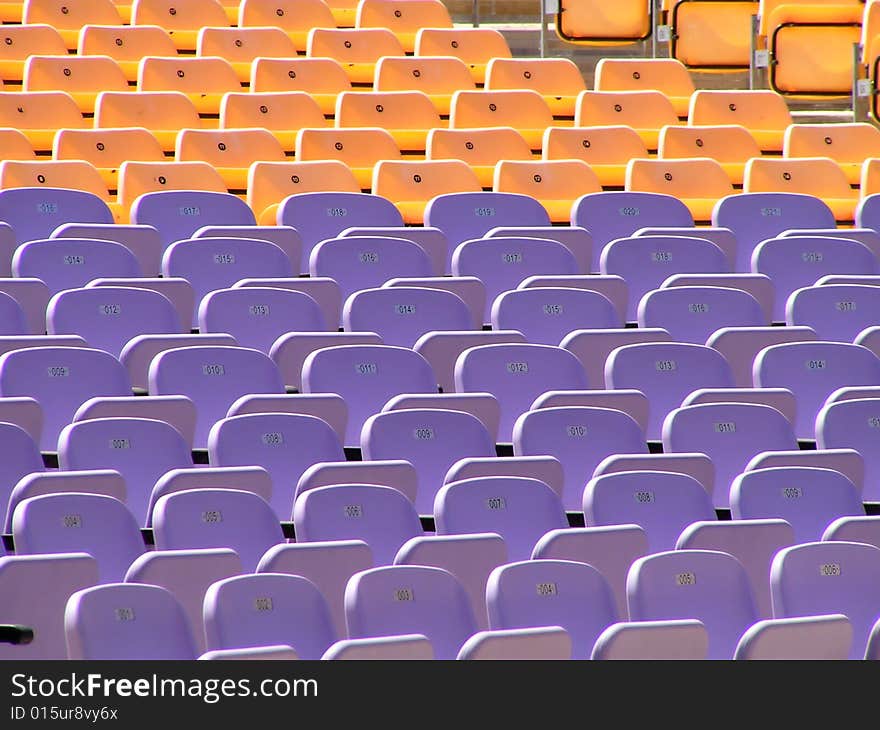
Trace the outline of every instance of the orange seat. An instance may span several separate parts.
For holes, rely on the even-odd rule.
[[[22,19],[23,0],[3,0],[0,4],[0,23],[8,24],[17,23],[21,23]]]
[[[686,204],[694,218],[695,222],[706,223],[711,220],[713,208],[719,199],[735,193],[730,179],[720,164],[712,158],[692,158],[690,159],[633,159],[628,163],[625,187],[626,191],[661,193],[676,197]]]
[[[130,90],[128,82],[123,72],[113,59],[107,56],[31,56],[25,64],[22,89],[26,91],[64,91],[68,93],[82,112],[91,114],[94,110],[96,97],[99,92],[106,91],[126,92]]]
[[[306,92],[295,92],[271,93],[229,93],[224,96],[220,110],[220,129],[251,128],[264,128],[274,135],[285,151],[294,151],[297,131],[305,127],[324,127],[327,123],[317,103]]]
[[[451,16],[444,3],[439,0],[359,0],[357,7],[355,23],[356,28],[387,28],[393,32],[406,52],[414,52],[416,33],[423,28],[452,28],[453,24]]]
[[[143,128],[131,127],[129,128],[97,129],[60,129],[56,134],[53,147],[53,158],[57,160],[84,160],[92,164],[98,171],[106,187],[113,192],[118,189],[118,169],[126,160],[149,161],[161,161],[165,159],[161,145],[151,132]]]
[[[435,129],[430,131],[427,139],[426,158],[430,160],[455,159],[466,162],[476,174],[483,188],[491,188],[493,184],[496,164],[501,160],[532,160],[533,156],[528,144],[521,134],[511,127],[456,129]]]
[[[783,145],[784,132],[792,122],[792,117],[784,98],[775,92],[768,90],[699,90],[692,95],[688,124],[695,126],[740,125],[748,129],[763,152],[781,152]]]
[[[226,59],[237,73],[240,82],[249,82],[252,62],[256,57],[281,58],[296,56],[296,46],[282,29],[274,27],[253,27],[245,28],[223,27],[203,27],[198,34],[196,51],[198,56],[219,57]]]
[[[278,139],[265,129],[250,128],[213,130],[183,129],[178,134],[175,152],[175,159],[180,162],[203,161],[212,165],[220,175],[230,191],[245,191],[247,187],[248,168],[255,161],[284,161],[287,157]]]
[[[361,188],[348,166],[338,160],[323,160],[310,162],[257,162],[251,165],[248,178],[247,202],[256,215],[259,225],[277,225],[276,213],[278,204],[291,195],[310,192],[361,192]]]
[[[223,93],[242,90],[241,84],[235,71],[227,60],[217,57],[177,57],[173,58],[147,57],[141,60],[138,77],[138,91],[178,91],[184,93],[192,100],[200,114],[209,115],[218,115]]]
[[[0,159],[5,160],[28,160],[35,159],[36,155],[30,142],[23,132],[17,129],[11,128],[0,128]]]
[[[343,28],[354,27],[356,20],[357,0],[327,0],[327,4],[330,9],[336,26]]]
[[[95,128],[142,127],[151,131],[165,151],[173,151],[178,131],[183,128],[200,128],[201,122],[196,106],[185,94],[173,91],[166,92],[143,92],[135,93],[103,92],[99,94],[96,103],[94,122]],[[73,126],[67,124],[61,126]]]
[[[85,2],[72,2],[68,0],[25,0],[22,13],[22,23],[27,24],[45,24],[54,27],[62,37],[67,49],[76,49],[80,30],[84,25],[92,24],[99,25],[123,25],[123,20],[112,0],[89,0]]]
[[[662,160],[683,159],[701,157],[710,158],[720,163],[726,174],[734,185],[742,185],[745,166],[750,159],[761,156],[760,148],[748,130],[738,125],[716,126],[685,126],[677,125],[663,128],[660,133],[658,155]]]
[[[870,123],[835,123],[833,124],[793,124],[786,130],[783,148],[783,156],[792,158],[809,157],[827,157],[833,159],[844,170],[850,185],[859,185],[863,163],[867,158],[880,157],[880,131]]]
[[[544,130],[553,124],[552,112],[543,97],[537,92],[530,90],[504,90],[500,91],[457,91],[453,98],[449,122],[449,128],[471,128],[509,126],[517,130],[526,140],[532,150],[539,151],[541,147]]]
[[[485,89],[490,90],[506,90],[529,89],[542,95],[555,116],[573,117],[578,94],[587,88],[583,76],[575,63],[565,58],[546,58],[524,59],[500,58],[491,60],[487,67]]]
[[[475,89],[475,84],[468,68],[460,59],[453,57],[407,57],[383,57],[376,65],[373,87],[375,91],[405,91],[416,90],[427,94],[440,114],[449,115],[452,95],[459,90]],[[410,3],[414,0],[403,0]]]
[[[583,91],[578,98],[575,119],[575,127],[627,125],[635,129],[642,138],[649,150],[656,150],[658,145],[659,131],[663,126],[679,124],[679,119],[669,99],[659,91]]]
[[[577,159],[588,163],[604,187],[623,187],[625,180],[626,167],[628,160],[637,157],[647,157],[648,150],[640,135],[629,126],[598,126],[585,128],[577,127],[551,127],[546,130],[543,140],[543,160],[554,160]]]
[[[880,193],[880,158],[869,158],[864,161],[860,180],[860,194],[862,198],[866,197],[873,194]]]
[[[859,199],[858,193],[852,189],[846,175],[834,160],[826,157],[808,158],[755,158],[746,165],[744,184],[744,192],[781,192],[802,193],[820,198],[829,206],[838,222],[851,223],[854,219],[854,211]]]
[[[94,194],[109,203],[111,199],[108,190],[99,173],[91,163],[80,160],[57,161],[53,160],[34,160],[20,161],[6,160],[0,163],[0,189],[28,187],[39,187],[62,188],[80,190]]]
[[[865,4],[862,20],[860,45],[862,52],[861,62],[872,67],[880,54],[880,4],[873,0],[869,0]],[[876,72],[872,75],[876,78]]]
[[[372,84],[375,73],[375,65],[382,56],[403,56],[405,53],[400,43],[390,30],[382,28],[344,29],[326,28],[315,28],[310,31],[307,46],[307,56],[312,57],[333,58],[340,63],[353,83]]]
[[[339,160],[350,168],[362,190],[369,190],[372,184],[373,167],[380,161],[387,159],[401,159],[401,153],[393,137],[387,130],[379,128],[303,128],[298,132],[296,140],[296,159],[305,162],[325,160]]]
[[[423,28],[416,34],[415,49],[415,56],[455,56],[467,64],[476,83],[480,84],[484,83],[488,63],[494,58],[510,58],[512,54],[506,39],[499,31],[488,28]]]
[[[372,190],[373,194],[384,197],[392,201],[398,209],[407,225],[419,225],[423,223],[424,210],[428,202],[436,196],[449,193],[482,191],[482,188],[475,174],[466,163],[456,160],[436,160],[432,161],[381,161],[374,168]]]
[[[596,43],[607,44],[611,42],[629,42],[643,40],[650,36],[651,28],[651,4],[638,0],[619,0],[613,3],[609,3],[602,0],[561,0],[556,18],[556,32],[564,40],[570,42]]]
[[[10,127],[18,129],[23,132],[37,153],[51,151],[56,130],[61,127],[84,128],[91,126],[83,117],[73,98],[64,91],[46,91],[44,92],[0,92],[0,127]]]
[[[157,26],[105,26],[87,25],[80,30],[77,55],[102,55],[111,57],[116,61],[128,81],[136,81],[140,59],[149,56],[173,56],[177,54],[177,49],[167,31]]]
[[[212,165],[204,162],[154,162],[126,161],[120,166],[119,175],[118,202],[121,209],[120,222],[127,222],[130,206],[137,197],[145,193],[166,190],[200,190],[212,192],[228,192],[222,178]]]
[[[337,60],[329,58],[309,58],[300,57],[285,59],[257,59],[251,66],[250,92],[275,92],[290,91],[307,92],[318,104],[325,115],[334,115],[338,93],[352,90],[352,85],[347,73]]]
[[[439,114],[428,96],[419,91],[383,92],[366,92],[350,91],[341,93],[337,100],[335,123],[337,127],[378,127],[388,130],[402,151],[424,152],[427,134],[430,129],[443,126]]]
[[[597,63],[595,74],[595,89],[599,91],[627,91],[650,90],[660,91],[669,98],[677,115],[681,118],[687,118],[690,100],[695,88],[689,72],[681,62],[673,59],[614,59],[604,58]]]
[[[308,34],[312,28],[321,27],[333,28],[337,24],[329,7],[323,0],[241,0],[238,17],[238,27],[265,27],[274,26],[284,31],[293,42],[298,51],[306,51]]]
[[[196,49],[198,33],[202,27],[211,26],[221,27],[230,25],[229,19],[222,5],[216,0],[134,0],[131,13],[131,25],[152,25],[164,28],[169,34],[179,50],[192,51]]]
[[[749,64],[752,24],[751,17],[758,14],[758,1],[728,0],[722,3],[715,0],[675,0],[670,12],[673,35],[671,55],[689,67],[712,69],[722,68],[737,69],[747,69]]]
[[[58,31],[50,25],[42,24],[32,25],[3,25],[0,29],[0,77],[4,81],[21,81],[23,77],[24,64],[31,55],[62,55],[68,52],[67,45]]]
[[[554,223],[570,223],[572,206],[579,197],[588,193],[601,192],[602,188],[598,177],[588,164],[580,160],[544,160],[540,161],[501,161],[496,166],[493,189],[496,192],[505,192],[529,195],[541,203]]]

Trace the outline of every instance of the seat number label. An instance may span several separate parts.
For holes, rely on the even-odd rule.
[[[684,586],[695,585],[696,581],[695,573],[690,572],[684,572],[676,574],[675,579],[675,584],[678,586]]]

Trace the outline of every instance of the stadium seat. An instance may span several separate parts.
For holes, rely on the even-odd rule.
[[[53,24],[33,22],[26,25],[18,25],[4,24],[3,33],[4,44],[0,53],[0,77],[5,82],[22,80],[25,62],[31,55],[64,55],[68,50],[66,41]]]
[[[43,465],[38,444],[39,434],[36,434],[36,439],[22,428],[12,423],[3,422],[0,426],[0,431],[3,435],[4,450],[2,467],[3,485],[3,490],[0,494],[0,504],[5,503],[9,504],[10,508],[14,507],[11,497],[18,482],[29,474],[43,472]],[[9,532],[11,523],[5,527],[5,532]]]
[[[583,75],[576,64],[568,58],[532,58],[528,59],[494,58],[488,64],[486,70],[485,88],[492,91],[530,89],[542,95],[555,117],[574,117],[576,101],[579,94],[587,88]]]
[[[254,129],[227,129],[217,130],[183,129],[178,134],[175,150],[175,158],[178,162],[199,161],[206,162],[217,170],[229,190],[243,190],[247,188],[248,169],[254,161],[284,161],[286,157],[282,144],[267,129]]]
[[[724,273],[720,274],[683,274],[673,275],[663,282],[661,289],[681,287],[715,287],[728,288],[745,292],[749,294],[759,302],[763,316],[762,326],[768,324],[772,321],[775,298],[775,290],[772,280],[764,274],[755,274]],[[725,252],[730,263],[735,261],[735,250],[729,250]]]
[[[567,660],[572,658],[571,638],[565,630],[558,627],[533,628],[486,631],[480,631],[475,634],[462,646],[457,659],[462,660]]]
[[[708,637],[705,627],[701,622],[694,619],[677,619],[679,620],[623,622],[613,624],[600,634],[595,643],[591,657],[594,660],[669,660],[676,659],[705,660],[708,647]]]
[[[718,69],[745,69],[749,68],[750,46],[752,34],[752,16],[758,13],[759,8],[757,0],[736,0],[732,2],[718,3],[712,0],[701,2],[674,2],[669,4],[671,11],[668,16],[671,20],[672,29],[671,56],[679,60],[689,68],[713,70]]]
[[[335,113],[335,126],[340,127],[379,127],[389,131],[402,151],[419,152],[424,151],[428,130],[442,125],[438,111],[427,94],[420,91],[395,91],[381,92],[343,91],[338,95]]]
[[[566,223],[570,221],[573,202],[583,195],[601,191],[601,184],[599,179],[586,162],[579,160],[520,161],[502,160],[496,164],[493,187],[494,192],[525,194],[535,198],[547,211],[553,223]]]
[[[663,193],[677,197],[687,205],[697,224],[711,221],[712,211],[718,200],[734,192],[730,179],[722,166],[716,160],[703,157],[679,160],[659,159],[630,159],[626,170],[625,191]]]
[[[866,398],[831,403],[821,408],[816,416],[816,429],[817,449],[854,449],[863,457],[865,468],[865,487],[863,493],[863,501],[873,502],[880,501],[880,484],[877,477],[878,464],[875,451],[872,447],[875,437],[878,409],[880,401],[874,398]]]
[[[581,127],[619,125],[630,126],[638,132],[649,151],[657,150],[660,130],[665,126],[680,124],[679,119],[671,102],[664,94],[658,91],[594,91],[588,90],[580,93],[577,99],[574,126]]]
[[[100,174],[92,164],[82,160],[5,160],[0,165],[0,189],[8,189],[22,187],[39,189],[43,186],[48,188],[80,190],[94,195],[108,202],[110,198],[107,188]]]
[[[316,27],[309,32],[307,44],[307,56],[318,58],[331,58],[341,63],[352,83],[371,84],[374,78],[376,64],[382,56],[405,56],[405,50],[393,32],[386,28],[366,28],[350,29],[324,28]]]
[[[730,182],[737,186],[742,186],[746,162],[751,159],[760,156],[761,152],[754,138],[746,128],[732,124],[713,126],[668,126],[661,129],[658,145],[658,157],[662,160],[674,160],[692,158],[711,158],[720,164]]]
[[[876,516],[855,516],[840,518],[832,522],[828,527],[822,537],[822,541],[841,541],[866,543],[880,547],[880,523]]]
[[[265,287],[287,289],[303,293],[311,297],[319,306],[328,329],[337,334],[338,324],[340,320],[341,304],[341,296],[338,284],[334,280],[324,277],[298,277],[294,278],[264,278],[242,279],[231,288],[238,288],[255,286],[261,288]],[[312,336],[312,333],[301,333],[306,337]]]
[[[747,630],[738,644],[733,658],[741,660],[844,660],[848,657],[852,640],[852,628],[848,618],[842,614],[796,617],[759,621]]]
[[[121,287],[150,290],[161,294],[170,301],[178,315],[179,328],[175,332],[188,333],[191,328],[191,316],[194,305],[194,294],[191,284],[185,279],[172,277],[164,278],[155,277],[151,278],[141,278],[106,277],[91,280],[85,288],[98,287]],[[160,244],[157,239],[157,245],[150,252],[152,261],[154,253],[157,263],[161,257]],[[154,270],[159,271],[158,262]],[[127,247],[131,248],[126,241]]]
[[[88,24],[82,27],[79,33],[77,52],[78,56],[107,56],[115,60],[128,82],[136,82],[140,60],[147,56],[177,56],[177,49],[169,33],[163,28],[153,25],[119,25],[113,26]]]
[[[73,419],[74,423],[87,420],[110,418],[128,418],[151,419],[163,422],[174,427],[184,439],[187,445],[191,448],[196,418],[195,406],[186,396],[132,396],[98,397],[90,399],[77,409]]]
[[[556,31],[562,40],[575,43],[602,44],[630,43],[647,39],[651,34],[651,23],[654,10],[642,3],[631,0],[615,5],[613,9],[600,2],[572,2],[560,3],[556,12]]]
[[[343,399],[335,394],[286,394],[249,394],[238,399],[228,408],[227,418],[242,415],[276,413],[314,416],[326,421],[340,439],[344,437],[345,427],[348,415],[347,407]]]
[[[532,411],[551,408],[572,407],[581,407],[607,409],[622,412],[631,418],[643,431],[647,425],[649,404],[647,398],[638,391],[630,389],[618,390],[585,390],[581,391],[571,390],[548,391],[536,398],[531,407]],[[579,330],[584,333],[589,330]],[[635,451],[641,451],[641,447]]]
[[[382,413],[402,410],[423,409],[462,411],[477,418],[485,427],[488,431],[493,443],[495,442],[500,414],[500,407],[496,399],[490,393],[470,393],[466,394],[452,393],[437,393],[433,394],[404,394],[391,398],[382,409]],[[480,461],[480,458],[459,460],[469,462]]]
[[[386,160],[377,163],[373,171],[372,194],[391,200],[399,210],[406,225],[423,225],[427,204],[438,196],[456,193],[476,192],[481,190],[481,185],[476,175],[467,164],[459,160],[434,160],[430,161]]]
[[[333,28],[336,24],[333,14],[327,4],[322,0],[243,0],[238,7],[238,26],[242,28],[275,26],[284,31],[293,42],[297,52],[304,52],[307,47],[308,32],[313,28]]]
[[[669,333],[661,329],[628,328],[624,329],[602,329],[580,330],[572,332],[561,341],[560,346],[570,351],[578,358],[587,374],[591,389],[602,389],[605,384],[605,363],[608,356],[615,348],[625,345],[646,342],[671,341]]]
[[[255,58],[288,58],[296,55],[296,46],[283,29],[271,25],[267,27],[228,28],[224,27],[203,27],[198,33],[196,48],[196,56],[224,58],[231,63],[241,82],[249,82],[251,75],[251,64]]]
[[[184,128],[200,128],[202,125],[197,108],[187,95],[177,91],[133,92],[111,92],[99,93],[95,106],[94,127],[101,128],[142,127],[152,132],[165,151],[173,151],[178,131]],[[71,124],[65,118],[61,126],[83,128],[88,124]]]
[[[793,393],[785,388],[706,388],[696,390],[682,401],[682,407],[693,406],[703,404],[722,404],[726,403],[741,404],[755,404],[772,408],[782,414],[790,424],[794,423],[796,412],[796,400]]]
[[[820,339],[844,342],[853,342],[860,332],[869,327],[876,321],[875,312],[880,311],[880,287],[851,284],[834,284],[822,286],[811,286],[795,290],[790,296],[786,308],[786,323],[790,325],[811,327],[817,334]]]
[[[456,27],[458,28],[423,28],[416,33],[415,56],[456,56],[467,64],[477,84],[484,84],[488,62],[495,58],[510,58],[512,54],[506,39],[498,30],[487,28]]]
[[[55,28],[64,40],[67,49],[76,49],[79,30],[87,24],[102,25],[123,25],[123,20],[112,0],[96,0],[87,4],[77,3],[69,4],[63,0],[27,0],[22,7],[21,23],[26,25],[35,24],[49,25]]]
[[[39,153],[50,152],[56,131],[60,128],[84,129],[92,125],[83,117],[73,97],[65,91],[53,91],[6,93],[0,93],[0,126],[14,128],[24,133],[35,151]]]
[[[453,28],[452,18],[445,4],[437,0],[358,0],[355,22],[355,28],[386,28],[392,30],[406,52],[414,52],[417,32],[423,28]]]
[[[440,115],[449,115],[452,94],[459,90],[475,90],[473,78],[467,66],[461,60],[454,57],[421,57],[407,56],[405,57],[381,57],[376,64],[373,88],[375,92],[402,91],[420,91],[428,95]],[[371,2],[380,2],[390,4],[400,4],[402,0],[367,0]],[[438,0],[404,0],[408,3],[429,1],[432,5]]]
[[[167,31],[179,50],[190,51],[196,49],[199,30],[205,26],[221,27],[230,25],[228,17],[219,0],[189,0],[189,2],[180,3],[173,0],[132,0],[131,25],[150,25],[162,27]]]
[[[69,94],[83,113],[93,113],[97,94],[102,91],[129,91],[129,86],[126,77],[116,62],[108,56],[65,56],[30,56],[24,66],[22,90],[26,92],[49,91],[63,91]]]
[[[31,143],[28,139],[20,130],[13,128],[0,128],[0,147],[4,160],[35,160],[36,154]]]
[[[431,642],[422,634],[401,634],[384,637],[340,640],[334,643],[320,659],[324,660],[434,660],[434,652]]]
[[[318,463],[307,469],[297,482],[296,497],[316,487],[352,484],[362,484],[391,487],[402,493],[414,504],[418,488],[417,475],[414,466],[403,460],[376,460],[356,462],[346,461]]]
[[[793,451],[771,452],[763,452],[754,457],[746,467],[746,471],[783,466],[814,467],[822,469],[831,469],[844,475],[861,491],[863,487],[865,467],[864,460],[859,453],[851,449],[799,450]]]
[[[860,185],[862,166],[866,159],[880,156],[880,133],[873,125],[865,123],[837,123],[833,124],[793,124],[786,131],[784,140],[783,155],[788,158],[831,158],[843,169],[849,183],[856,186]]]
[[[552,111],[542,96],[537,92],[527,89],[518,90],[480,91],[458,91],[453,95],[449,121],[449,129],[462,129],[506,126],[515,128],[522,135],[533,151],[540,151],[544,130],[553,124]]]
[[[627,295],[626,283],[621,277],[594,274],[590,275],[564,276],[534,276],[523,280],[517,288],[521,290],[536,288],[567,288],[578,289],[598,293],[610,302],[618,316],[618,320],[622,322],[626,311]],[[530,232],[539,236],[543,233],[538,229],[531,229]],[[498,229],[503,232],[519,230],[517,229]]]
[[[374,165],[383,160],[397,160],[401,158],[401,153],[397,143],[389,131],[381,128],[316,128],[311,127],[300,129],[296,136],[296,159],[301,162],[333,160],[339,160],[349,167],[361,189],[366,190],[371,189]]]
[[[603,58],[597,63],[595,71],[595,91],[632,91],[647,90],[660,91],[670,99],[677,115],[681,118],[687,118],[690,99],[695,90],[694,82],[685,66],[677,59],[623,59]]]
[[[782,152],[785,130],[792,124],[793,120],[785,100],[781,95],[769,90],[698,90],[692,97],[687,123],[692,126],[739,125],[748,129],[764,152]]]
[[[629,159],[648,157],[648,150],[644,142],[637,132],[629,126],[618,126],[592,126],[583,128],[559,127],[548,127],[544,133],[542,149],[543,159],[547,160],[568,159],[580,159],[589,164],[603,186],[608,187],[624,187],[626,165]]]
[[[193,238],[220,237],[242,237],[268,241],[281,248],[292,262],[299,262],[302,257],[302,243],[301,238],[296,230],[289,226],[219,225],[208,225],[199,229],[193,234]],[[307,289],[302,291],[314,296],[323,310],[326,297],[321,295],[322,290],[326,291],[326,282],[305,282]],[[251,280],[241,280],[251,285]],[[265,286],[268,284],[261,283],[256,286]],[[297,288],[283,286],[280,288]]]
[[[339,93],[352,90],[352,84],[345,70],[338,61],[331,58],[315,58],[296,56],[292,58],[281,59],[273,58],[257,58],[252,64],[250,80],[250,93],[265,93],[300,92],[300,96],[292,97],[298,100],[303,99],[303,94],[310,96],[313,102],[301,102],[310,108],[300,111],[294,119],[303,117],[303,121],[315,115],[316,122],[304,123],[299,127],[312,126],[316,127],[325,126],[323,115],[334,116],[336,108],[336,100]],[[314,113],[312,109],[317,106],[321,113],[320,120]]]
[[[200,114],[209,115],[218,115],[223,94],[242,91],[241,84],[235,71],[228,61],[219,57],[182,57],[166,58],[150,56],[141,60],[138,73],[137,92],[176,91],[186,94],[193,103]]]

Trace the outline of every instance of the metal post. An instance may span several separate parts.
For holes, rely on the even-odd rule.
[[[540,10],[539,18],[540,24],[540,57],[543,58],[546,56],[546,11],[545,0],[539,0]]]
[[[480,19],[479,0],[473,0],[472,13],[472,23],[474,28],[479,27],[480,23]]]
[[[873,82],[870,78],[870,73],[862,61],[862,46],[858,43],[853,43],[853,72],[852,99],[853,121],[858,122],[871,121],[870,114],[874,92]]]

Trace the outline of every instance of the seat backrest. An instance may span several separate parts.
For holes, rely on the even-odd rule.
[[[118,168],[125,160],[159,161],[164,159],[164,154],[161,146],[155,136],[146,129],[134,127],[130,128],[78,130],[80,129],[59,129],[53,147],[53,157],[57,160],[84,160],[91,163],[97,168]]]
[[[323,0],[243,0],[239,7],[238,20],[238,27],[254,26],[258,27],[277,26],[284,30],[290,35],[302,36],[302,41],[312,27],[324,27],[331,28],[336,25],[329,7]],[[297,42],[297,50],[305,50],[304,42]]]
[[[271,25],[266,27],[231,28],[203,26],[198,35],[196,51],[198,56],[218,56],[234,63],[250,63],[255,57],[290,57],[296,55],[296,47],[292,40],[282,28]]]
[[[572,658],[572,642],[568,632],[559,627],[540,627],[519,629],[503,629],[477,632],[463,645],[457,659],[462,660],[497,660],[501,659],[538,660],[568,660]]]
[[[36,23],[50,25],[60,30],[77,30],[87,23],[114,25],[122,25],[122,20],[117,9],[112,0],[98,0],[87,5],[74,4],[72,8],[62,0],[29,0],[22,5],[22,22],[26,24]]]
[[[386,28],[359,28],[355,29],[321,28],[313,28],[309,34],[306,55],[310,57],[333,58],[342,64],[365,63],[374,63],[384,56],[405,56],[404,50],[396,36]]]
[[[844,172],[834,160],[826,157],[805,157],[801,158],[754,158],[746,164],[744,176],[744,192],[769,192],[774,193],[789,192],[800,193],[826,199],[844,199],[854,197],[849,182]]]
[[[664,160],[702,157],[714,159],[722,163],[744,163],[754,157],[759,157],[761,153],[760,148],[749,130],[742,126],[734,124],[725,125],[695,126],[671,125],[663,128],[660,134],[658,156]],[[738,180],[731,180],[736,183],[741,182],[741,172]]]
[[[729,363],[733,372],[735,386],[741,388],[751,388],[753,384],[752,367],[756,354],[765,347],[786,342],[811,341],[818,339],[815,332],[808,327],[726,327],[718,330],[707,339],[707,345],[721,353]]]
[[[840,123],[832,125],[810,124],[793,124],[786,130],[783,151],[785,157],[799,158],[827,157],[841,163],[861,163],[867,158],[880,156],[880,132],[869,123]]]
[[[718,199],[734,192],[730,178],[719,162],[703,154],[699,157],[683,160],[657,159],[631,159],[627,166],[625,185],[626,190],[633,191],[664,193],[686,199]]]
[[[77,222],[109,224],[113,222],[113,215],[102,197],[76,189],[41,188],[19,188],[0,191],[0,217],[12,227],[16,241],[20,243],[48,237],[58,226],[71,222]]]
[[[7,422],[0,422],[0,443],[2,443],[2,460],[0,460],[0,505],[5,504],[12,506],[10,498],[13,493],[14,489],[21,479],[32,473],[43,472],[44,466],[39,447],[34,438],[26,431],[17,425]],[[9,532],[9,524],[4,531]]]
[[[352,168],[371,168],[378,162],[384,159],[398,159],[402,155],[394,139],[387,130],[379,128],[318,128],[310,127],[299,130],[296,140],[296,158],[301,161],[339,160]]]
[[[436,128],[430,131],[427,139],[426,158],[430,160],[447,159],[459,159],[473,166],[494,166],[499,160],[532,160],[532,154],[528,144],[519,132],[511,127],[494,127],[492,128],[460,129]]]
[[[136,80],[136,63],[146,56],[177,56],[177,48],[167,30],[155,25],[118,25],[110,26],[95,24],[86,24],[80,30],[77,48],[78,55],[83,56],[102,55],[111,57],[120,63],[127,78]]]
[[[68,50],[64,39],[52,23],[32,22],[28,24],[17,24],[4,28],[4,44],[0,54],[0,60],[18,70],[17,76],[20,80],[23,63],[32,55],[64,55]],[[15,65],[9,62],[20,62]]]
[[[603,171],[604,167],[613,165],[618,166],[625,165],[629,159],[648,157],[648,151],[644,142],[635,130],[627,125],[576,127],[549,127],[545,130],[542,149],[544,159],[581,159],[591,165],[605,184],[623,184],[623,174],[611,175],[610,171]],[[667,127],[663,129],[676,129],[676,127]]]
[[[452,20],[449,12],[444,4],[438,0],[362,0],[358,3],[355,26],[359,28],[379,27],[388,28],[396,33],[414,33],[424,27],[452,28]]]
[[[777,136],[776,144],[766,147],[762,143],[762,148],[781,150],[783,133],[792,124],[792,117],[784,98],[775,92],[768,90],[698,90],[691,98],[689,113],[689,125],[695,126],[729,124],[737,124],[753,131],[774,131]]]
[[[665,660],[678,659],[705,660],[708,648],[708,636],[705,626],[696,619],[620,622],[608,627],[596,640],[591,657],[595,660]]]
[[[746,631],[736,649],[734,659],[745,660],[793,660],[804,659],[843,660],[848,657],[852,642],[852,627],[847,617],[842,614],[830,614],[821,616],[784,618],[760,621]]]
[[[874,501],[878,493],[877,480],[877,471],[880,466],[872,446],[875,435],[874,429],[880,427],[880,423],[877,419],[880,398],[869,398],[865,398],[828,403],[820,409],[816,417],[816,439],[818,449],[837,449],[842,448],[855,449],[861,456],[864,461],[865,473],[865,487],[862,498],[866,501]]]
[[[259,58],[253,62],[251,70],[251,92],[283,92],[298,91],[321,95],[328,94],[335,95],[343,91],[351,90],[352,86],[351,81],[340,62],[333,58],[296,56],[289,58]]]
[[[140,127],[152,130],[178,130],[184,128],[200,128],[201,124],[198,112],[193,102],[181,91],[165,90],[133,94],[128,92],[101,92],[97,97],[95,109],[94,124],[96,128]],[[167,149],[173,149],[173,143]],[[72,126],[66,123],[65,127]]]
[[[83,160],[57,160],[47,161],[27,160],[23,161],[7,160],[0,164],[0,186],[7,188],[29,187],[36,188],[42,187],[81,190],[92,194],[104,200],[109,200],[106,184],[97,170],[91,163]]]
[[[33,55],[25,62],[22,86],[22,91],[66,91],[70,93],[106,91],[128,91],[128,82],[122,70],[115,60],[106,55],[74,56],[66,55],[60,56]]]
[[[586,162],[579,160],[502,160],[496,165],[493,188],[495,192],[519,193],[529,195],[541,201],[572,201],[586,194],[602,191],[599,179]],[[560,211],[559,219],[568,224],[570,217],[570,211],[565,209],[565,215]]]
[[[541,95],[533,90],[520,88],[491,91],[458,91],[453,96],[449,121],[449,128],[470,128],[508,126],[518,129],[544,129],[552,125],[553,121],[551,110]]]
[[[429,57],[404,56],[380,58],[376,65],[373,87],[375,91],[400,91],[417,90],[430,95],[450,95],[459,89],[475,89],[475,82],[466,64],[453,56]]]
[[[671,97],[690,97],[695,90],[694,83],[685,65],[677,59],[641,59],[603,58],[597,64],[595,72],[595,89],[600,91],[657,90]]]
[[[588,90],[579,93],[575,113],[575,126],[582,127],[625,124],[637,130],[658,130],[664,126],[678,124],[678,116],[669,98],[660,91],[652,90],[612,91],[596,91]]]
[[[810,286],[794,290],[789,297],[786,307],[786,323],[790,325],[811,327],[821,339],[845,342],[853,342],[860,332],[872,325],[876,318],[872,313],[880,310],[880,287],[855,284],[832,284],[820,286]]]
[[[424,27],[416,35],[415,56],[456,56],[470,65],[485,64],[494,58],[511,57],[511,51],[505,38],[499,31],[489,28],[470,28],[466,27],[448,28],[432,28]],[[483,81],[484,71],[474,75],[478,83]]]
[[[139,92],[162,91],[178,91],[188,94],[222,94],[228,92],[241,91],[241,84],[229,61],[218,57],[173,57],[169,58],[150,56],[141,60],[139,67],[137,87]]]
[[[516,59],[503,57],[490,60],[487,66],[485,88],[489,90],[519,89],[530,89],[546,96],[575,96],[587,88],[583,75],[576,64],[568,58],[544,58]]]
[[[220,129],[261,128],[270,131],[278,140],[285,150],[293,150],[296,130],[308,127],[324,127],[326,122],[320,107],[310,94],[304,91],[276,89],[263,92],[240,93],[230,92],[224,95],[219,108],[220,117],[219,124]]]
[[[203,161],[219,168],[245,168],[255,161],[284,161],[286,157],[280,142],[266,129],[232,129],[217,130],[183,129],[178,135],[175,156],[178,161]]]
[[[476,175],[467,164],[459,160],[436,160],[424,161],[393,160],[378,162],[374,168],[372,187],[373,193],[386,198],[398,205],[406,221],[408,217],[405,204],[414,202],[423,204],[440,195],[455,193],[477,192],[482,190]]]
[[[131,25],[156,25],[169,30],[197,30],[204,26],[227,26],[229,22],[221,4],[216,0],[191,0],[182,4],[169,0],[133,0]]]
[[[132,396],[100,397],[89,399],[79,408],[74,416],[74,422],[102,418],[147,418],[164,422],[174,427],[183,437],[187,444],[191,446],[196,416],[195,406],[186,396]]]

